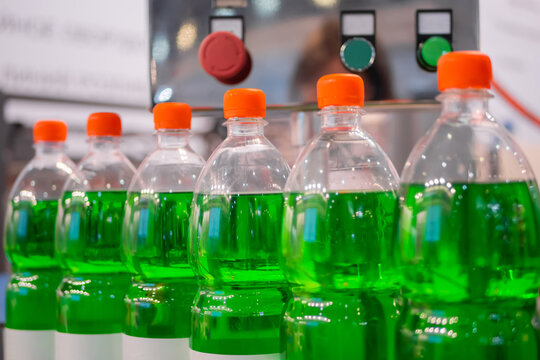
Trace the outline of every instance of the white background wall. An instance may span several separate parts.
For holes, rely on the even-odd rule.
[[[538,118],[540,118],[540,0],[480,0],[480,48],[492,58],[495,81],[520,103]],[[524,150],[535,171],[536,175],[540,178],[540,124],[536,125],[519,112],[494,91],[495,97],[491,105],[492,112],[496,119],[508,126]]]

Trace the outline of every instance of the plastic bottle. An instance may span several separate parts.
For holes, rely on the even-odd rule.
[[[205,359],[279,359],[279,331],[283,307],[288,295],[287,286],[279,268],[278,249],[282,218],[283,198],[282,192],[289,172],[289,167],[276,148],[264,136],[265,94],[259,89],[234,89],[226,92],[224,98],[224,109],[228,136],[212,154],[202,172],[196,187],[190,247],[190,261],[197,275],[201,277],[200,289],[195,300],[193,310],[193,326],[190,344],[192,360]]]
[[[442,113],[426,135],[416,144],[404,167],[400,197],[399,239],[398,258],[402,263],[406,296],[409,300],[400,331],[398,348],[402,359],[537,359],[540,355],[540,336],[537,319],[533,319],[539,282],[540,264],[540,220],[538,188],[529,164],[509,134],[487,111],[492,73],[490,57],[478,52],[454,52],[442,56],[438,64],[438,76]]]
[[[364,96],[364,84],[359,76],[351,74],[332,74],[321,77],[317,84],[317,96],[322,118],[322,129],[304,148],[293,167],[285,189],[285,208],[282,243],[284,273],[292,285],[293,297],[289,302],[284,318],[283,349],[286,359],[393,359],[394,333],[397,320],[397,309],[394,302],[399,288],[395,276],[392,257],[392,237],[399,179],[390,160],[377,144],[360,126]]]
[[[89,152],[78,165],[81,174],[77,181],[73,180],[66,184],[58,215],[59,233],[56,245],[56,249],[64,270],[62,283],[58,291],[58,324],[55,338],[56,350],[56,360],[121,359],[122,335],[125,313],[124,298],[131,284],[131,277],[122,261],[122,240],[121,236],[127,190],[135,169],[128,159],[118,150],[122,131],[120,117],[113,113],[94,113],[89,116],[87,126]]]
[[[35,156],[25,167],[19,175],[10,193],[5,228],[5,249],[13,270],[6,294],[6,327],[4,331],[4,360],[30,360],[37,359],[50,360],[54,359],[54,331],[56,327],[56,290],[61,280],[60,265],[54,255],[55,224],[58,207],[58,200],[61,196],[64,184],[75,171],[76,166],[65,154],[64,142],[67,136],[67,127],[64,122],[55,120],[43,120],[35,123],[34,130]]]
[[[129,188],[124,228],[124,246],[128,267],[134,275],[134,281],[126,299],[128,310],[123,339],[123,359],[189,359],[189,340],[191,325],[191,306],[197,290],[197,281],[188,263],[187,246],[192,199],[196,181],[205,162],[189,145],[191,122],[191,107],[182,103],[161,103],[154,107],[154,120],[157,137],[157,148],[146,157],[138,169]]]

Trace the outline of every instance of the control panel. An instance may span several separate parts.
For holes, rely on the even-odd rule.
[[[303,107],[313,105],[316,101],[313,90],[319,77],[328,73],[349,72],[360,74],[366,85],[366,100],[405,103],[432,100],[438,92],[435,72],[438,60],[444,53],[454,50],[478,49],[478,0],[339,0],[199,0],[194,2],[167,0],[153,0],[152,5],[152,78],[154,102],[167,101],[186,101],[196,107],[219,108],[222,94],[231,87],[253,87],[263,89],[267,95],[267,103],[272,107]]]

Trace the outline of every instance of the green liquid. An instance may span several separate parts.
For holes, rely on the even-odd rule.
[[[14,271],[37,271],[45,269],[59,269],[59,265],[54,256],[55,223],[58,209],[58,200],[38,200],[33,203],[29,201],[12,201],[6,219],[6,232],[5,249],[11,263]]]
[[[6,293],[6,328],[26,330],[51,330],[56,328],[56,289],[61,279],[60,267],[54,256],[55,223],[58,207],[58,200],[38,200],[34,203],[27,201],[12,201],[6,217],[5,250],[13,268],[13,272]],[[39,309],[40,316],[36,316],[36,309]]]
[[[394,226],[394,217],[397,200],[395,192],[335,193],[290,193],[285,202],[284,230],[282,240],[285,263],[285,269],[288,279],[306,289],[317,289],[321,287],[342,290],[350,289],[395,287],[392,260],[392,237]]]
[[[292,193],[287,195],[282,240],[285,272],[289,280],[297,285],[293,290],[295,296],[288,304],[284,320],[284,329],[282,337],[282,348],[288,360],[305,359],[393,359],[395,333],[399,311],[396,300],[398,289],[393,263],[392,240],[397,199],[395,192],[380,192]]]
[[[377,359],[383,360],[394,359],[394,342],[396,326],[400,306],[395,301],[395,292],[378,293],[370,292],[324,292],[316,294],[305,293],[294,296],[290,301],[285,312],[282,335],[282,348],[288,360],[364,359],[368,360]]]
[[[539,323],[537,316],[531,318],[535,311],[535,301],[511,301],[505,302],[463,303],[441,303],[425,304],[413,302],[405,310],[401,318],[401,324],[396,347],[399,351],[398,359],[423,359],[444,360],[467,359],[507,360],[517,360],[536,359],[540,358],[540,338],[538,328]]]
[[[62,198],[63,213],[61,221],[64,230],[62,236],[58,238],[57,248],[62,261],[70,273],[65,275],[58,294],[58,331],[62,332],[84,334],[96,334],[117,333],[122,331],[125,314],[124,296],[130,288],[131,278],[122,262],[121,234],[126,196],[126,191],[93,191],[91,192],[66,192]]]
[[[275,194],[255,195],[197,195],[196,203],[198,210],[195,221],[196,231],[194,260],[198,271],[205,279],[206,284],[217,284],[235,286],[262,286],[285,283],[279,266],[278,255],[278,248],[281,231],[283,206],[283,194]]]
[[[63,264],[74,274],[90,274],[95,273],[99,274],[127,272],[122,260],[122,243],[121,239],[124,210],[127,195],[127,191],[94,191],[90,192],[65,192],[62,200],[64,233],[59,242],[59,250]]]
[[[201,289],[196,296],[193,308],[192,327],[192,333],[190,344],[191,349],[205,353],[228,355],[242,355],[275,354],[280,353],[280,328],[282,321],[284,304],[288,301],[289,294],[288,290],[283,288],[260,288],[242,289],[226,287],[219,290],[207,289]]]
[[[65,275],[58,291],[58,299],[57,306],[58,316],[57,331],[65,333],[80,334],[109,334],[122,332],[125,318],[125,307],[124,298],[129,289],[131,277],[127,274],[98,274],[94,273],[89,275],[71,276]]]
[[[129,196],[126,214],[125,239],[124,243],[128,266],[140,281],[134,282],[127,296],[127,315],[124,331],[127,335],[156,338],[186,338],[190,336],[191,308],[197,289],[196,279],[187,259],[187,248],[190,210],[194,193],[186,192],[184,193],[134,193]]]
[[[127,309],[127,315],[123,333],[132,336],[151,338],[188,338],[191,333],[191,307],[198,289],[196,281],[171,281],[164,283],[134,282],[126,297]]]
[[[184,193],[157,193],[147,194],[133,193],[128,200],[128,208],[126,221],[125,248],[127,259],[127,264],[132,271],[145,279],[154,281],[166,279],[194,278],[193,272],[188,263],[187,246],[188,241],[189,223],[193,193],[186,192]]]
[[[52,330],[56,329],[56,291],[62,277],[60,271],[34,271],[30,273],[26,272],[19,272],[12,274],[6,292],[6,328],[24,330]],[[39,313],[39,317],[35,315]]]
[[[193,327],[191,341],[191,348],[196,351],[208,353],[238,355],[280,353],[279,332],[283,308],[289,295],[279,266],[278,255],[279,238],[281,233],[283,202],[283,195],[279,194],[205,195],[198,195],[196,199],[196,207],[194,215],[195,237],[192,250],[192,259],[197,272],[202,278],[202,286],[196,298],[193,310]]]
[[[436,186],[426,189],[425,185],[408,185],[403,188],[404,197],[401,202],[399,231],[400,253],[403,262],[406,287],[423,299],[448,302],[465,301],[479,301],[514,298],[531,299],[537,297],[540,272],[540,213],[536,187],[531,183],[460,184]]]
[[[474,184],[438,184],[427,188],[423,185],[404,185],[400,202],[399,247],[398,254],[402,262],[405,288],[410,292],[407,296],[411,299],[401,327],[402,358],[454,359],[459,355],[469,358],[502,359],[536,358],[540,356],[540,333],[531,326],[538,291],[540,262],[540,218],[538,190],[534,182]]]

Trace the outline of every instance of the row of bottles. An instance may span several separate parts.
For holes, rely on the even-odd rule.
[[[163,103],[153,108],[158,147],[135,169],[118,149],[121,132],[121,118],[111,113],[92,114],[87,121],[90,151],[76,167],[62,152],[68,128],[60,121],[39,121],[34,128],[36,155],[15,182],[6,221],[6,250],[14,270],[7,292],[6,359],[147,359],[242,360],[375,359],[513,359],[540,358],[540,338],[535,311],[540,265],[540,202],[537,185],[526,159],[506,131],[487,112],[491,74],[490,58],[478,52],[456,52],[442,56],[438,68],[442,115],[414,148],[404,168],[401,181],[386,154],[360,126],[364,97],[363,80],[354,74],[323,75],[316,88],[323,128],[302,150],[292,170],[264,135],[266,103],[263,91],[252,89],[228,90],[223,99],[228,136],[205,163],[188,145],[191,110],[185,103]]]

